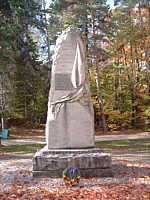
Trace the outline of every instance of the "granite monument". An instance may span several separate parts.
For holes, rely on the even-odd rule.
[[[86,61],[85,48],[83,41],[78,31],[69,28],[58,37],[53,57],[51,80],[51,87],[49,95],[46,128],[45,132],[46,134],[46,142],[47,144],[43,149],[36,153],[33,159],[33,175],[43,177],[43,176],[60,177],[64,168],[69,167],[75,167],[79,169],[81,173],[81,176],[108,176],[112,175],[111,166],[111,159],[110,154],[102,153],[99,148],[95,148],[94,135],[94,118],[93,107],[91,102],[89,86],[87,65]]]

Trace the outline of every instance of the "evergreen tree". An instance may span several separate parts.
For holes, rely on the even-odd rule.
[[[37,3],[33,0],[1,0],[0,9],[0,16],[2,20],[0,22],[0,66],[1,70],[6,72],[9,79],[14,88],[11,92],[11,98],[10,107],[9,111],[13,117],[18,116],[26,117],[27,118],[31,118],[32,114],[32,108],[31,99],[35,99],[37,91],[41,91],[45,98],[47,97],[37,86],[38,81],[40,83],[42,79],[44,84],[39,84],[39,87],[46,88],[45,81],[41,77],[42,73],[46,78],[45,73],[47,70],[46,66],[41,63],[38,59],[39,59],[37,44],[32,36],[34,35],[34,32],[38,30],[44,33],[45,27],[44,29],[43,16],[45,11],[42,9],[41,5]],[[38,76],[39,80],[36,80]]]

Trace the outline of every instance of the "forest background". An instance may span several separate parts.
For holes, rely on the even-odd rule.
[[[150,126],[150,0],[114,0],[115,7],[110,8],[106,0],[52,0],[48,6],[45,0],[0,0],[0,106],[1,128],[8,127],[15,125],[29,127],[36,127],[46,122],[48,97],[50,85],[50,78],[52,62],[52,56],[56,40],[63,30],[70,26],[71,27],[80,30],[84,41],[86,45],[86,49],[89,75],[91,87],[91,94],[95,112],[95,124],[96,130],[102,130],[106,132],[109,130],[114,130],[131,129],[129,128],[148,130]]]

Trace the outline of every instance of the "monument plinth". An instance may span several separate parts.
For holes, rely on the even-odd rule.
[[[62,176],[62,171],[67,167],[75,167],[79,169],[81,173],[81,176],[109,176],[112,174],[111,167],[111,158],[109,154],[100,153],[100,149],[95,148],[94,135],[94,118],[93,107],[91,102],[88,77],[87,72],[87,66],[83,42],[78,31],[67,29],[57,40],[53,60],[51,80],[51,87],[49,96],[46,129],[46,138],[47,146],[36,153],[33,159],[33,175],[42,177],[46,176],[53,177],[58,177]]]

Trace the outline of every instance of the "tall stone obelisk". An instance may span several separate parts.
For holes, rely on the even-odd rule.
[[[79,32],[69,29],[65,30],[57,40],[53,59],[51,85],[48,104],[48,109],[46,127],[46,140],[47,144],[44,148],[37,152],[33,158],[33,175],[37,177],[61,177],[64,169],[68,167],[75,167],[79,169],[82,177],[110,176],[112,175],[111,164],[111,159],[110,154],[102,153],[99,148],[95,148],[94,141],[94,117],[92,104],[90,99],[90,95],[87,71],[87,65],[85,55],[85,49]]]
[[[55,51],[53,58],[51,85],[48,106],[48,110],[46,128],[46,134],[47,144],[49,149],[72,148],[81,148],[94,147],[94,116],[92,103],[91,103],[89,87],[87,72],[87,67],[83,42],[78,31],[68,29],[64,31],[57,41]]]

